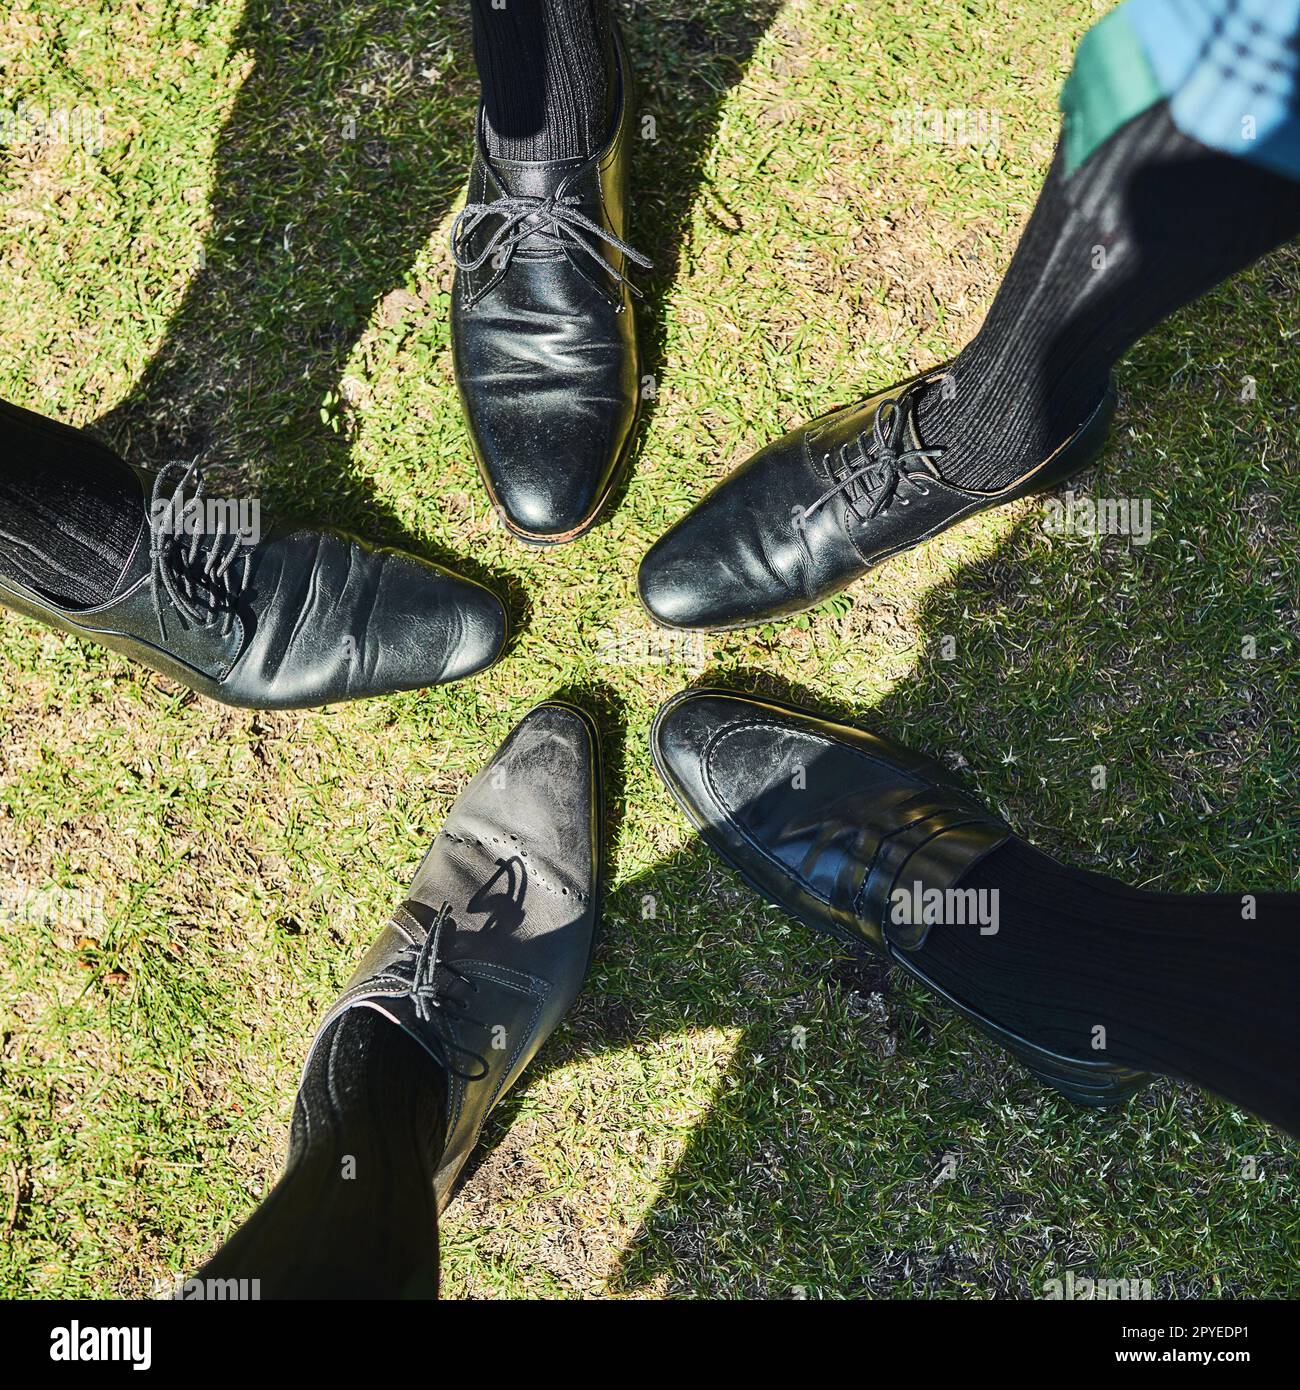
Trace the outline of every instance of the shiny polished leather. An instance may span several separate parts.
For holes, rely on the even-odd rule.
[[[488,214],[469,228],[460,243],[452,295],[452,343],[455,374],[478,466],[495,507],[510,531],[528,543],[543,544],[572,540],[595,522],[621,471],[631,445],[639,402],[639,371],[631,288],[626,282],[628,256],[588,233],[547,235],[540,211],[506,256],[490,255],[476,270],[464,267],[486,251],[503,218]],[[555,200],[585,216],[621,242],[625,236],[632,114],[626,54],[617,43],[621,88],[613,134],[607,146],[591,158],[528,163],[491,158],[485,146],[485,115],[480,111],[466,207],[490,206],[509,197]],[[599,252],[599,260],[583,251],[579,241]]]
[[[90,608],[68,608],[10,578],[0,576],[0,604],[69,633],[98,642],[224,704],[261,709],[303,708],[448,682],[481,671],[498,657],[507,638],[508,618],[501,602],[486,588],[401,551],[376,548],[339,532],[307,529],[269,529],[257,544],[241,549],[238,570],[245,574],[230,610],[204,612],[199,620],[174,609],[152,563],[149,506],[156,474],[122,463],[131,469],[142,489],[142,530],[121,579],[106,602]]]
[[[764,448],[733,472],[651,548],[640,567],[639,588],[644,607],[659,624],[674,628],[718,630],[770,621],[810,608],[859,578],[872,566],[933,536],[966,516],[1054,486],[1091,464],[1105,442],[1115,403],[1111,388],[1076,432],[1048,457],[1009,488],[983,493],[955,486],[921,466],[895,478],[888,469],[868,470],[855,486],[834,492],[844,451],[861,463],[867,462],[859,442],[870,435],[879,406],[911,389],[942,378],[942,370],[921,375],[855,405],[822,415]],[[908,447],[923,448],[909,419]]]
[[[657,714],[650,738],[656,769],[702,838],[769,901],[856,950],[886,955],[946,999],[1048,1083],[1080,1104],[1107,1104],[1126,1097],[1148,1081],[1147,1075],[1094,1060],[1060,1056],[1012,1033],[936,985],[926,974],[923,947],[931,930],[965,929],[916,923],[897,910],[893,894],[901,889],[900,907],[917,886],[942,891],[954,888],[973,866],[1007,840],[1012,832],[939,765],[870,732],[834,723],[789,705],[718,690],[689,690],[669,700]]]
[[[571,1007],[585,980],[596,938],[602,893],[602,832],[598,740],[589,716],[567,704],[547,701],[527,714],[457,800],[440,833],[418,869],[407,900],[394,914],[321,1024],[313,1050],[342,1013],[360,1006],[378,1011],[419,1043],[448,1075],[448,1100],[444,1144],[435,1181],[440,1210],[477,1141],[484,1121]],[[428,940],[445,911],[441,939]]]

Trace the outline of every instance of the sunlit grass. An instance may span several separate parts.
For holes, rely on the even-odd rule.
[[[467,448],[448,358],[446,229],[467,170],[474,87],[465,23],[433,0],[173,5],[18,0],[7,11],[3,102],[105,107],[103,149],[31,144],[0,150],[0,396],[102,431],[141,458],[191,457],[253,480],[270,503],[405,543],[486,578],[510,598],[520,631],[508,659],[481,680],[302,716],[231,713],[11,615],[0,620],[0,869],[12,883],[103,891],[102,921],[0,925],[0,1291],[54,1295],[141,1293],[194,1268],[251,1208],[278,1172],[298,1069],[315,1020],[401,893],[457,790],[531,703],[559,689],[587,698],[606,724],[616,828],[604,942],[576,1013],[491,1129],[491,1146],[443,1226],[446,1291],[508,1295],[1032,1295],[1067,1269],[1190,1295],[1295,1293],[1297,1234],[1290,1143],[1224,1103],[1163,1083],[1116,1115],[1072,1110],[915,987],[850,961],[761,903],[693,841],[649,766],[645,737],[656,704],[699,674],[794,695],[862,719],[955,763],[1027,835],[1070,860],[1169,891],[1295,887],[1297,724],[1297,258],[1282,252],[1143,342],[1121,369],[1122,412],[1092,491],[1152,499],[1157,534],[1147,548],[1048,537],[1033,503],[974,521],[899,559],[804,621],[706,639],[695,665],[638,659],[635,566],[649,544],[734,463],[798,419],[948,356],[977,325],[1034,198],[1055,138],[1055,94],[1094,6],[869,0],[833,5],[677,0],[630,10],[626,28],[655,137],[637,150],[634,242],[657,260],[640,325],[658,395],[626,490],[608,521],[576,545],[539,554],[516,546],[493,524]],[[998,113],[995,152],[895,141],[895,110],[954,105]]]

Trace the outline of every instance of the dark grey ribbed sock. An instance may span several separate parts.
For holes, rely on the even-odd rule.
[[[947,386],[927,388],[918,401],[917,425],[925,445],[945,448],[938,466],[944,477],[966,487],[989,490],[1005,487],[1042,460],[1078,427],[1101,397],[1110,368],[1137,339],[1177,309],[1300,231],[1300,183],[1207,148],[1177,131],[1163,102],[1129,121],[1067,178],[1060,148],[1001,288],[980,332],[950,366]]]
[[[976,926],[934,926],[916,963],[950,994],[1041,1046],[1072,1056],[1106,1058],[1131,1067],[1183,1077],[1223,1095],[1295,1134],[1300,1127],[1300,893],[1164,894],[1134,889],[1112,879],[1064,866],[1019,839],[1012,839],[967,872],[960,886],[997,892],[997,931],[986,935]]]
[[[436,1204],[433,1181],[442,1150],[447,1099],[445,1073],[415,1041],[378,1013],[360,1007],[342,1015],[316,1050],[297,1096],[286,1172],[263,1203],[202,1270],[201,1277],[259,1279],[262,1298],[388,1298],[436,1296],[438,1259]]]
[[[614,61],[607,0],[485,0],[472,0],[475,61],[482,86],[489,152],[504,159],[540,161],[590,157],[605,144],[611,119]]]
[[[121,576],[144,525],[143,495],[134,474],[110,451],[88,435],[5,402],[0,402],[0,572],[70,608],[95,605],[107,598]]]

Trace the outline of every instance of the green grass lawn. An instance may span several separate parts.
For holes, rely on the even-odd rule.
[[[1286,1296],[1300,1287],[1294,1144],[1229,1105],[1174,1083],[1158,1083],[1117,1114],[1072,1109],[913,984],[851,959],[760,902],[696,843],[650,767],[645,734],[657,703],[698,677],[807,699],[946,758],[1025,834],[1071,861],[1169,891],[1296,888],[1300,561],[1300,257],[1285,250],[1180,315],[1138,347],[1120,370],[1121,413],[1091,493],[1152,499],[1156,535],[1147,547],[1049,536],[1033,501],[965,524],[796,622],[674,646],[657,640],[635,601],[635,565],[653,540],[734,463],[797,420],[948,356],[979,324],[1051,157],[1059,82],[1101,2],[668,0],[622,5],[650,138],[636,152],[633,243],[655,258],[640,330],[657,391],[627,483],[607,521],[573,546],[526,551],[494,524],[466,442],[449,366],[447,229],[463,192],[476,87],[462,7],[428,0],[11,0],[0,28],[0,110],[102,110],[102,142],[21,138],[0,146],[0,396],[95,429],[142,461],[193,456],[267,501],[408,546],[489,581],[510,599],[519,629],[509,656],[487,676],[458,686],[303,714],[233,713],[13,615],[0,616],[0,884],[103,893],[102,919],[0,926],[0,1293],[47,1296],[142,1294],[192,1270],[252,1208],[279,1172],[298,1069],[317,1018],[395,903],[458,790],[527,707],[559,690],[587,701],[605,725],[614,823],[604,938],[585,997],[503,1109],[442,1231],[445,1289],[451,1296],[1035,1296],[1053,1276],[1151,1279],[1156,1294]],[[899,141],[893,113],[923,106],[997,113],[997,149]]]

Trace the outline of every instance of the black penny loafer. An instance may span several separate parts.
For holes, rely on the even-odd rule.
[[[1066,1057],[1019,1037],[934,983],[926,974],[923,947],[930,930],[971,930],[967,925],[933,925],[928,907],[918,915],[915,904],[944,903],[946,895],[972,866],[1003,843],[1012,833],[939,765],[870,732],[837,724],[789,705],[716,690],[690,690],[671,698],[656,715],[650,738],[655,766],[675,799],[705,841],[764,898],[855,951],[885,955],[934,990],[1048,1084],[1078,1104],[1105,1105],[1122,1101],[1146,1084],[1150,1076],[1089,1057]]]
[[[320,1025],[313,1051],[337,1017],[354,1008],[374,1009],[409,1034],[447,1074],[448,1096],[444,1146],[435,1179],[439,1211],[446,1205],[457,1177],[473,1150],[485,1120],[567,1013],[585,981],[597,933],[602,891],[602,825],[598,738],[590,717],[568,704],[547,701],[528,713],[458,799],[418,870],[406,901],[397,909]]]
[[[1051,487],[1079,473],[1096,458],[1105,441],[1116,402],[1111,387],[1070,438],[1011,486],[987,493],[970,490],[944,481],[934,461],[941,451],[924,447],[916,428],[912,403],[918,389],[941,380],[942,370],[919,376],[852,406],[833,411],[800,427],[758,452],[733,472],[651,548],[640,567],[639,590],[645,609],[661,626],[721,631],[786,617],[820,603],[887,558],[919,544],[969,515]]]
[[[130,468],[141,488],[141,532],[121,578],[104,603],[74,609],[0,574],[0,604],[48,625],[104,645],[224,704],[261,710],[303,708],[453,681],[486,668],[501,654],[509,621],[501,601],[486,588],[401,551],[377,548],[331,530],[234,528],[227,501],[207,497],[196,469],[175,463],[154,474],[107,455],[106,466]]]
[[[651,264],[625,242],[632,117],[628,63],[615,34],[620,86],[612,137],[592,158],[530,163],[497,159],[487,153],[484,112],[480,108],[467,203],[453,227],[452,341],[454,369],[475,455],[494,506],[509,530],[526,543],[551,544],[575,539],[595,523],[613,488],[631,449],[640,396],[639,369],[628,262],[647,268]]]

